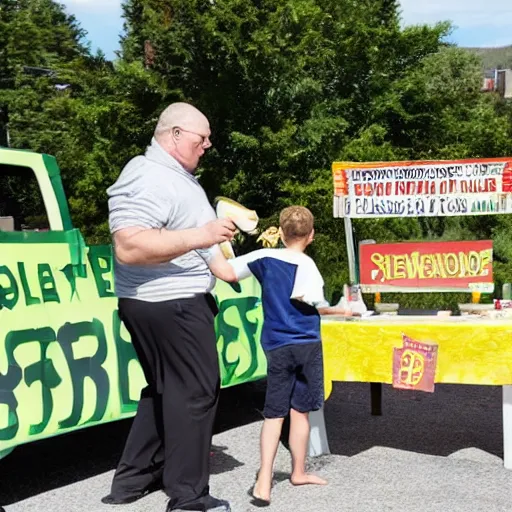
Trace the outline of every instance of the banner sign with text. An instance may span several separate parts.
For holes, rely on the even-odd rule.
[[[447,161],[377,162],[366,163],[336,162],[332,165],[334,188],[334,198],[333,209],[334,217],[367,218],[437,216],[482,215],[512,213],[512,157],[491,159],[474,159]]]
[[[85,247],[81,254],[66,231],[24,234],[25,242],[8,242],[22,233],[0,233],[0,458],[18,445],[133,416],[136,412],[141,390],[146,384],[130,335],[118,314],[118,301],[114,293],[114,283],[112,249],[110,245]],[[219,280],[213,290],[219,311],[215,319],[221,387],[228,387],[261,379],[266,376],[266,360],[260,341],[263,319],[260,285],[256,279],[250,278],[232,285]]]
[[[364,293],[385,292],[422,292],[441,291],[446,292],[477,291],[491,294],[494,290],[492,262],[493,258],[492,240],[483,241],[391,243],[393,244],[361,244],[359,251],[361,288]]]

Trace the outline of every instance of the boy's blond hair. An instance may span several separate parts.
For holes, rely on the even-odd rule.
[[[312,233],[314,225],[314,218],[311,212],[308,208],[301,206],[289,206],[281,211],[279,220],[282,236],[286,241],[291,241],[307,237]]]

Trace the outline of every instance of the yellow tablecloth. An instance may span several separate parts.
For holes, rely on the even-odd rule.
[[[332,381],[378,382],[391,384],[392,378],[393,347],[402,347],[402,333],[417,340],[437,343],[439,347],[435,382],[445,383],[489,385],[512,385],[512,320],[463,320],[457,321],[453,318],[440,320],[435,317],[425,317],[412,320],[404,316],[403,319],[343,321],[322,320],[322,329],[326,400],[332,391]]]

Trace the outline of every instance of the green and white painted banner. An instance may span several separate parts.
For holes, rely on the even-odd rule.
[[[144,379],[127,331],[119,320],[117,312],[117,300],[113,292],[112,257],[110,246],[85,246],[78,230],[70,229],[65,231],[0,233],[0,456],[18,445],[134,415]],[[259,285],[255,279],[248,279],[234,286],[218,281],[215,292],[219,308],[216,324],[222,388],[262,378],[266,375],[266,361],[259,341],[263,321]]]

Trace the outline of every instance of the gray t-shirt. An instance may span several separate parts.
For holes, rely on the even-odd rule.
[[[145,154],[134,158],[125,166],[117,180],[107,191],[109,210],[109,223],[111,234],[126,227],[163,228],[171,230],[180,230],[198,227],[217,217],[203,189],[195,177],[188,172],[171,156],[164,151],[157,141],[153,138]],[[114,259],[114,275],[116,295],[121,298],[136,298],[144,301],[155,302],[189,297],[211,291],[216,282],[207,265],[209,251],[191,251],[166,263],[143,266],[125,265]]]

